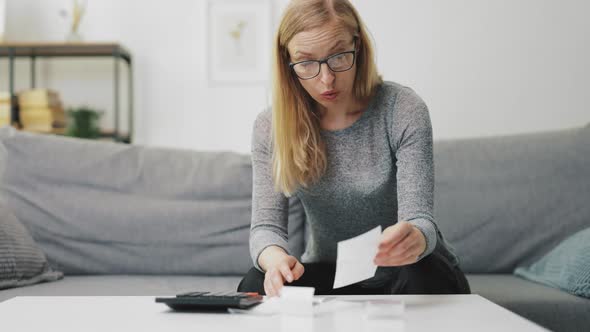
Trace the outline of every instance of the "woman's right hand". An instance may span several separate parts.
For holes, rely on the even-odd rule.
[[[264,288],[266,295],[270,297],[279,295],[281,289],[286,282],[290,283],[300,278],[304,272],[304,266],[293,256],[288,255],[282,248],[274,246],[269,246],[259,255],[259,264],[265,272]]]

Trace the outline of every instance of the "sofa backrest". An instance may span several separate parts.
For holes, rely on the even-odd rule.
[[[8,126],[0,129],[0,193],[20,221],[27,227],[53,267],[67,274],[163,274],[242,275],[252,266],[248,246],[251,213],[252,169],[249,155],[230,152],[199,152],[187,150],[149,147],[20,132]],[[303,251],[304,213],[302,205],[295,197],[290,202],[289,226],[290,248],[297,256]]]
[[[512,272],[515,267],[522,264],[528,265],[550,250],[566,237],[590,225],[590,125],[581,128],[499,137],[440,141],[434,143],[435,163],[435,216],[444,235],[455,248],[464,271],[474,273],[499,273]]]
[[[68,274],[191,274],[208,275],[243,274],[252,265],[249,256],[248,241],[251,212],[252,171],[249,155],[230,152],[206,152],[130,145],[20,132],[10,127],[0,128],[0,194],[46,254],[52,266]],[[445,237],[455,248],[464,270],[471,273],[509,273],[518,265],[531,263],[557,245],[562,239],[590,225],[590,125],[582,128],[499,137],[435,141],[435,217]],[[300,256],[304,248],[305,214],[299,199],[291,198],[289,202],[289,246],[294,255]]]

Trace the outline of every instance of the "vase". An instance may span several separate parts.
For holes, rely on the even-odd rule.
[[[70,31],[66,37],[66,41],[71,43],[82,42],[83,40],[82,35],[77,31]]]

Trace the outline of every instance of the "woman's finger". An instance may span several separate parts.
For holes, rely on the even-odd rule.
[[[294,280],[298,280],[304,273],[304,266],[299,262],[297,262],[293,268],[292,271],[293,272]]]
[[[400,256],[405,256],[407,249],[411,246],[415,244],[416,238],[411,232],[410,235],[406,236],[401,242],[394,246],[390,247],[387,249],[383,249],[379,250],[376,256],[377,259],[387,259],[394,258]]]
[[[282,275],[283,279],[289,282],[289,283],[293,282],[294,278],[291,270],[288,264],[284,263],[286,264],[280,264],[279,269]]]
[[[264,283],[265,294],[270,297],[274,296],[274,291],[272,287],[270,278],[270,274],[268,271],[265,275],[265,279],[263,285]]]
[[[267,282],[267,285],[268,291],[267,295],[272,296],[277,296],[280,289],[280,282],[275,282],[279,274],[280,274],[276,268],[272,268],[267,271],[267,272],[265,276],[265,282]]]
[[[419,244],[416,244],[408,249],[405,253],[387,258],[385,261],[387,266],[401,266],[410,264],[415,263],[419,254]]]
[[[405,256],[410,248],[416,245],[418,239],[416,234],[415,232],[411,232],[406,238],[390,249],[390,254],[392,255]]]
[[[275,295],[279,295],[282,287],[284,283],[283,277],[282,276],[278,269],[273,269],[273,270],[270,277],[271,281],[272,288],[273,288]]]
[[[411,264],[415,263],[420,255],[421,254],[420,249],[420,245],[418,242],[417,244],[409,249],[406,256],[403,259],[403,263],[404,265]]]
[[[396,224],[388,227],[387,227],[382,234],[379,246],[379,252],[386,252],[398,243],[404,240],[407,236],[411,234],[412,227],[409,223],[405,222],[400,222]]]

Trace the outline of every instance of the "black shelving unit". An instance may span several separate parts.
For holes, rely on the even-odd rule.
[[[14,89],[15,75],[15,59],[19,57],[25,57],[30,58],[30,84],[31,88],[36,88],[36,58],[69,57],[110,57],[114,59],[113,68],[113,84],[114,94],[113,98],[114,120],[114,131],[102,132],[100,136],[112,138],[116,141],[128,143],[132,143],[133,123],[133,83],[132,60],[130,52],[120,44],[116,43],[42,43],[16,42],[5,42],[0,44],[0,58],[7,57],[9,64],[8,76],[9,84],[9,91],[11,98],[11,110],[10,123],[14,125],[20,125],[20,120],[18,112],[17,101]],[[127,64],[129,76],[128,79],[128,130],[126,134],[121,131],[119,120],[120,107],[119,102],[120,70],[119,65],[121,59]],[[4,76],[0,72],[0,77]]]

